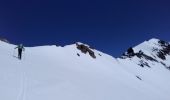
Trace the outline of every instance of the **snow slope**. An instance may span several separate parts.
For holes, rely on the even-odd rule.
[[[13,52],[14,45],[10,44],[0,41],[0,59],[1,63],[0,68],[0,100],[170,100],[170,86],[169,88],[170,80],[170,71],[167,67],[170,63],[170,56],[166,54],[166,61],[159,58],[155,58],[157,62],[148,60],[144,58],[139,58],[136,56],[124,58],[114,58],[97,50],[93,50],[96,56],[96,59],[92,58],[89,54],[85,54],[76,48],[76,44],[70,45],[64,47],[50,46],[28,47],[25,48],[26,50],[21,61],[16,58],[17,54],[16,50]],[[157,38],[143,43],[139,45],[134,48],[135,52],[141,50],[148,55],[153,56],[154,52],[150,48],[155,47],[161,49],[158,44],[154,44],[158,42]],[[141,60],[148,63],[150,67],[145,66],[143,67],[140,66]],[[163,62],[166,66],[162,64]],[[76,55],[79,54],[80,56]]]

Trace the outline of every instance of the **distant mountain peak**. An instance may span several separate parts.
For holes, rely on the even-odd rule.
[[[160,41],[161,40],[156,38],[152,38],[148,40],[148,42],[152,42],[152,43]]]
[[[152,39],[151,39],[140,44],[135,47],[131,47],[125,52],[121,58],[124,59],[138,59],[138,65],[142,66],[143,67],[145,66],[150,67],[149,62],[155,63],[159,63],[166,67],[166,68],[170,68],[170,65],[168,65],[166,64],[167,60],[170,56],[170,43],[166,42],[166,41],[154,38]]]

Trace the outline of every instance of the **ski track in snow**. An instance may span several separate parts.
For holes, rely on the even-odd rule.
[[[17,100],[25,100],[25,96],[26,86],[26,73],[24,72],[22,72],[20,86],[20,90],[18,95]]]

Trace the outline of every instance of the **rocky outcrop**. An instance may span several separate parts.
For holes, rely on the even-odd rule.
[[[147,43],[149,44],[153,44],[149,46],[152,46],[151,50],[150,55],[147,55],[146,51],[145,54],[142,50],[143,48],[141,47],[138,52],[136,51],[135,53],[132,47],[131,47],[120,57],[123,59],[134,59],[132,58],[137,57],[139,61],[138,65],[142,67],[148,66],[147,67],[151,68],[149,61],[150,62],[154,63],[159,63],[166,67],[168,69],[170,69],[170,67],[167,63],[167,66],[164,61],[166,61],[168,55],[170,55],[170,45],[169,43],[162,40],[154,39],[151,40]]]
[[[95,54],[93,50],[91,50],[91,48],[83,44],[76,43],[77,49],[81,50],[81,52],[85,54],[89,53],[90,56],[95,59],[96,58]]]
[[[161,40],[157,43],[159,43],[162,48],[163,49],[158,50],[157,55],[160,59],[165,60],[166,60],[166,55],[170,55],[170,44],[169,43],[162,40]]]

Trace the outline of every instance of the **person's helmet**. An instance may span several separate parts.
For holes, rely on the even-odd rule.
[[[18,46],[19,48],[23,48],[23,44],[19,44]]]

